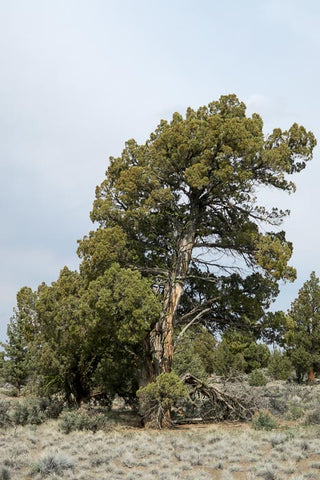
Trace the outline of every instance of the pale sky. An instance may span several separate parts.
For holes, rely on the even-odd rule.
[[[189,105],[196,108],[218,98],[223,94],[235,93],[247,104],[249,113],[261,113],[267,134],[275,127],[287,128],[296,121],[314,132],[320,143],[319,100],[320,70],[320,3],[316,0],[297,1],[293,0],[161,0],[0,0],[0,200],[1,208],[0,289],[0,338],[4,338],[7,324],[12,313],[17,291],[25,284],[35,289],[42,281],[49,283],[56,280],[62,267],[77,268],[76,241],[93,228],[89,218],[95,186],[103,180],[109,157],[120,155],[126,139],[133,138],[142,143],[162,118],[170,118],[174,111],[184,112]],[[318,147],[313,160],[304,172],[296,177],[297,192],[291,197],[266,191],[265,198],[268,204],[291,209],[291,217],[283,224],[289,238],[295,245],[291,264],[297,268],[298,278],[294,284],[282,286],[276,306],[286,310],[313,269],[320,276],[320,230],[318,214],[320,168]]]

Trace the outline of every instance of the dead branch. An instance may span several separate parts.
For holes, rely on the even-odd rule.
[[[188,386],[191,400],[190,404],[186,406],[180,419],[178,417],[175,423],[197,423],[201,422],[232,421],[246,421],[251,419],[257,409],[257,407],[251,399],[245,398],[240,398],[240,396],[231,395],[221,390],[214,385],[209,385],[203,382],[199,379],[190,374],[184,374],[181,379]]]

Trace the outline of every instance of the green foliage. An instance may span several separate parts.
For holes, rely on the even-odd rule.
[[[55,399],[41,398],[28,398],[22,402],[18,402],[14,404],[11,409],[10,416],[11,422],[15,425],[38,425],[51,418],[57,418],[62,411],[63,405],[61,401]]]
[[[175,373],[179,376],[188,373],[200,379],[205,379],[207,376],[204,366],[199,355],[195,353],[192,347],[188,349],[183,350],[182,344],[181,346],[174,356],[173,365],[173,369]]]
[[[4,351],[0,351],[0,386],[5,380],[5,359],[5,355]],[[1,348],[1,344],[0,342],[0,346]]]
[[[92,231],[79,242],[79,246],[77,252],[79,256],[82,260],[80,266],[80,271],[83,277],[89,282],[96,279],[101,276],[110,268],[113,263],[117,263],[122,266],[127,265],[132,259],[127,246],[127,238],[123,231],[119,226],[116,226],[108,229],[99,229],[95,231]]]
[[[199,327],[194,329],[194,333],[191,337],[195,352],[200,358],[203,366],[205,370],[207,376],[213,373],[214,363],[214,351],[217,342],[211,332],[208,331],[207,328]]]
[[[175,373],[171,372],[172,373],[164,373],[159,375],[154,382],[149,383],[147,386],[140,388],[137,392],[137,396],[139,400],[141,413],[147,421],[155,416],[157,417],[158,425],[160,428],[166,413],[169,410],[180,401],[188,398],[189,394],[187,388]]]
[[[259,410],[254,416],[252,420],[252,427],[256,430],[265,430],[269,431],[275,429],[278,425],[276,420],[268,411],[264,410]]]
[[[288,420],[292,420],[295,421],[303,417],[305,413],[305,409],[303,407],[296,405],[290,405],[288,411],[287,416],[286,416]]]
[[[320,289],[319,278],[312,272],[309,280],[305,282],[301,289],[299,290],[298,297],[294,300],[288,313],[292,321],[291,328],[287,333],[286,349],[297,374],[298,381],[302,381],[305,375],[312,370],[316,373],[320,371]]]
[[[0,428],[6,428],[10,426],[11,424],[11,420],[9,412],[10,410],[10,403],[6,401],[0,401]]]
[[[91,431],[95,432],[99,430],[106,430],[110,428],[110,421],[107,415],[99,412],[90,414],[83,410],[70,410],[62,413],[60,417],[59,426],[60,430],[64,433],[67,434],[73,431],[79,430],[82,431]]]
[[[219,375],[228,376],[243,373],[249,373],[257,369],[266,367],[270,356],[270,351],[266,345],[256,343],[251,333],[238,331],[230,328],[222,337],[221,341],[215,350],[214,357],[214,372]]]
[[[3,344],[6,360],[3,366],[2,374],[5,380],[13,384],[19,390],[27,381],[29,377],[31,369],[29,351],[29,342],[32,336],[35,312],[35,295],[29,287],[22,287],[17,294],[17,306],[7,328],[7,342]]]
[[[292,364],[289,358],[286,354],[282,353],[278,350],[274,350],[270,357],[268,365],[268,371],[269,375],[273,377],[276,380],[286,380],[290,377],[292,370]]]
[[[212,334],[202,327],[188,329],[176,345],[173,363],[173,370],[180,376],[186,373],[189,373],[200,379],[205,379],[213,372],[214,358],[214,353],[216,342]]]
[[[266,345],[258,343],[251,341],[248,346],[244,348],[243,355],[246,362],[246,373],[250,373],[257,369],[267,367],[269,361],[270,355],[270,351]]]
[[[262,371],[257,369],[257,370],[252,371],[249,377],[249,385],[252,386],[265,386],[268,382],[267,378],[265,376]]]
[[[155,296],[152,291],[152,285],[148,279],[143,278],[139,272],[121,268],[118,264],[112,264],[110,268],[101,276],[96,280],[90,283],[88,290],[88,296],[90,304],[97,316],[99,332],[103,330],[111,331],[114,336],[113,340],[125,345],[131,345],[140,344],[144,338],[152,323],[159,317],[160,311],[159,304]]]
[[[240,373],[244,373],[247,365],[241,352],[235,353],[233,352],[231,347],[227,342],[221,341],[217,347],[215,351],[214,360],[214,365],[213,369],[215,374],[226,377],[236,375]]]

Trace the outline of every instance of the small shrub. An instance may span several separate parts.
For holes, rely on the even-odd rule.
[[[64,404],[62,400],[57,398],[54,398],[45,397],[38,399],[39,407],[40,411],[44,413],[45,417],[49,419],[54,419],[58,418],[63,409]]]
[[[38,402],[37,401],[30,403],[28,410],[28,424],[35,425],[39,425],[45,421],[46,417],[44,413],[41,409]]]
[[[277,479],[277,475],[273,467],[271,466],[265,466],[257,472],[257,476],[261,477],[265,480],[275,480]]]
[[[265,386],[268,382],[267,378],[266,378],[261,370],[255,370],[250,374],[249,381],[249,385],[252,386]]]
[[[82,431],[86,430],[95,432],[99,430],[105,430],[110,427],[110,423],[109,419],[105,414],[101,413],[97,413],[89,415],[88,413],[82,410],[76,411],[66,411],[60,416],[60,420],[59,427],[62,432],[66,434],[70,433],[71,431],[78,430]]]
[[[10,404],[9,402],[4,401],[0,401],[0,428],[5,428],[11,425],[11,419],[9,414]]]
[[[252,420],[252,425],[255,430],[265,430],[269,431],[273,429],[277,428],[278,425],[276,420],[268,411],[264,410],[261,410],[255,414]]]
[[[11,476],[10,471],[5,467],[1,467],[0,470],[0,480],[10,480]]]
[[[89,430],[89,418],[86,412],[72,411],[66,411],[60,416],[60,420],[59,427],[62,432],[67,434],[75,430]]]
[[[317,409],[316,409],[308,412],[305,417],[305,423],[308,425],[319,425],[320,423],[320,411]]]
[[[11,418],[13,423],[16,425],[26,425],[28,422],[28,414],[29,416],[28,406],[26,402],[22,403],[17,403],[14,408],[11,414]]]
[[[14,408],[11,414],[12,421],[16,425],[25,425],[29,424],[34,425],[38,425],[44,422],[46,418],[44,413],[42,410],[39,400],[33,399],[28,399],[21,403],[17,403]]]
[[[43,456],[36,464],[32,465],[31,470],[31,474],[39,473],[44,476],[54,474],[59,475],[63,474],[64,470],[73,469],[74,465],[74,461],[69,457],[57,452],[53,452],[55,453],[50,453]]]
[[[279,445],[284,443],[288,440],[288,436],[280,433],[281,434],[272,434],[271,438],[270,436],[270,441],[273,448]]]
[[[294,420],[294,421],[299,419],[302,418],[305,412],[304,408],[301,407],[296,405],[291,405],[288,412],[287,417],[290,420]]]
[[[164,424],[167,412],[180,401],[189,398],[188,389],[174,372],[160,374],[155,381],[150,383],[145,387],[139,389],[137,393],[140,403],[140,409],[143,416],[146,421],[153,425],[161,428]]]

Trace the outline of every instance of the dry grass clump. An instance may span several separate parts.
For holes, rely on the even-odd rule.
[[[34,474],[38,473],[42,476],[48,476],[52,474],[59,475],[63,475],[64,471],[70,469],[74,469],[74,462],[72,458],[59,451],[55,451],[46,453],[35,463],[31,467],[30,473],[34,475]]]

